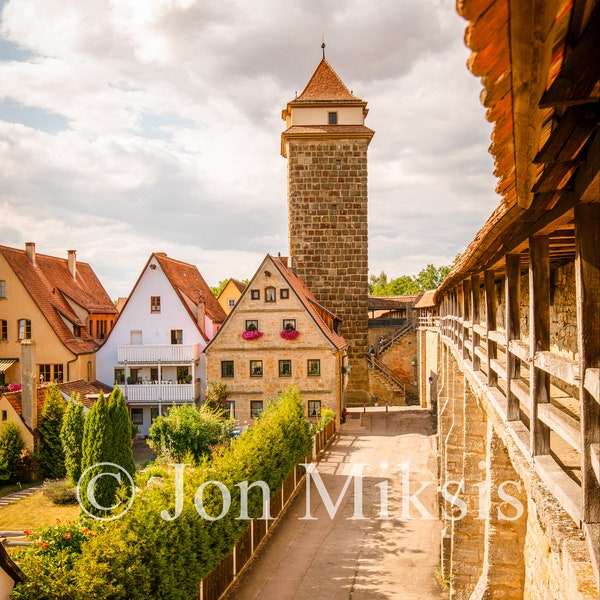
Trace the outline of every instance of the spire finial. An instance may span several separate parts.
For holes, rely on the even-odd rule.
[[[325,60],[325,49],[326,45],[324,41],[324,31],[322,34],[322,40],[321,49],[322,47],[323,60]]]

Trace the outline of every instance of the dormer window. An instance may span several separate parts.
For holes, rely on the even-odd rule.
[[[337,123],[337,112],[328,112],[328,124],[331,125],[336,125]]]
[[[0,280],[0,298],[6,298],[6,281],[4,280]]]

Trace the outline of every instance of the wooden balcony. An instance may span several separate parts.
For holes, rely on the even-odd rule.
[[[179,384],[164,381],[153,383],[142,383],[122,385],[122,389],[126,397],[128,403],[145,405],[190,403],[200,396],[201,392],[201,382]]]
[[[201,352],[200,344],[165,344],[163,345],[128,345],[118,346],[118,363],[132,365],[167,364],[180,364],[184,365],[198,360]]]

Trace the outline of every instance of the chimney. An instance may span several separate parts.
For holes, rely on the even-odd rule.
[[[36,265],[36,260],[35,243],[31,242],[26,242],[25,245],[25,250],[26,254],[30,261],[35,267]]]
[[[37,382],[35,340],[27,339],[21,342],[21,368],[22,388],[21,392],[22,402],[22,416],[23,420],[28,427],[34,431],[37,427]]]
[[[76,266],[76,250],[68,250],[68,268],[69,272],[74,280],[76,280],[77,269]]]

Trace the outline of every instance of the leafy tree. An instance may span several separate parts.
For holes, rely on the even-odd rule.
[[[430,263],[415,276],[404,275],[389,281],[386,273],[382,271],[378,276],[371,275],[369,282],[369,294],[373,296],[404,295],[416,294],[424,291],[436,289],[450,272],[452,265],[437,267]],[[458,253],[453,262],[453,265],[460,255]]]
[[[166,416],[160,416],[154,419],[149,431],[150,437],[150,445],[161,458],[175,462],[184,462],[184,458],[188,456],[197,463],[205,456],[209,454],[212,448],[230,437],[234,426],[234,419],[223,420],[222,412],[213,410],[210,406],[204,404],[198,408],[189,404],[170,407]]]
[[[82,451],[82,446],[84,430],[84,409],[83,405],[80,401],[79,394],[74,393],[67,404],[63,419],[61,430],[61,439],[64,456],[65,467],[67,476],[73,484],[77,484],[81,473]]]
[[[5,421],[0,428],[0,481],[14,480],[18,475],[18,470],[19,462],[22,452],[26,448],[18,426],[13,421]]]
[[[215,286],[211,286],[211,290],[215,296],[216,297],[220,296],[219,295],[224,289],[229,281],[229,278],[222,280]]]
[[[222,413],[224,411],[227,399],[230,394],[228,393],[226,384],[212,382],[208,384],[206,394],[206,400],[205,404],[215,411]]]
[[[83,507],[92,514],[105,516],[106,512],[94,506],[87,492],[88,485],[93,477],[107,471],[106,467],[95,467],[98,463],[109,462],[113,454],[112,446],[112,428],[108,413],[108,406],[104,395],[101,391],[98,399],[94,404],[85,421],[82,448],[82,461],[81,465],[82,473],[86,473],[81,483],[80,490],[80,497]],[[116,480],[108,475],[97,478],[94,488],[94,497],[98,506],[109,507],[114,504],[116,488]]]
[[[136,470],[132,449],[132,431],[131,424],[124,396],[119,387],[116,386],[111,394],[108,409],[108,413],[112,431],[112,445],[111,443],[112,454],[109,458],[109,462],[112,462],[124,468],[133,476]]]
[[[61,438],[61,432],[65,408],[65,402],[57,386],[52,384],[45,392],[45,400],[38,428],[39,436],[38,454],[43,475],[51,479],[61,479],[66,475],[65,460]]]

